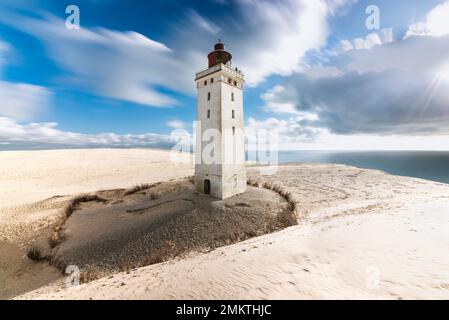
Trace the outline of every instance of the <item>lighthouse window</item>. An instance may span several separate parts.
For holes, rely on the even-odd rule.
[[[235,127],[232,127],[232,130],[234,136],[235,134]]]
[[[229,78],[228,79],[228,83],[231,83],[232,80]]]
[[[204,83],[204,85],[207,85],[207,80],[205,80]]]
[[[235,81],[234,80],[234,85],[237,86],[237,82]]]
[[[210,93],[211,92],[208,92],[208,96],[207,100],[210,101],[211,96]]]
[[[231,96],[231,101],[234,101],[234,94],[232,91]]]
[[[210,118],[210,109],[208,109],[207,112],[207,118]]]
[[[232,119],[235,119],[235,110],[232,110]]]
[[[213,77],[212,79],[211,77],[211,83],[215,82],[214,81]]]

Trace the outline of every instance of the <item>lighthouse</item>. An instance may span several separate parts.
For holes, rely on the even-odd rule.
[[[197,191],[219,199],[224,199],[245,192],[247,183],[245,161],[245,140],[243,122],[243,101],[244,75],[239,69],[231,65],[232,54],[226,51],[223,43],[218,41],[208,56],[208,68],[196,74],[197,96],[196,139],[195,170],[195,187]]]

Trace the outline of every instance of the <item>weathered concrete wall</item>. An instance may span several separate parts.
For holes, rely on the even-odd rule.
[[[204,192],[204,180],[210,180],[212,196],[222,199],[246,191],[246,174],[244,140],[243,93],[244,79],[242,74],[225,65],[218,65],[197,74],[196,78],[198,91],[196,153],[195,178],[196,189],[200,192]]]

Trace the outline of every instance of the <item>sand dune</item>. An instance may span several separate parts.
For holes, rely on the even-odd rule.
[[[256,167],[250,170],[253,178],[282,184],[291,191],[300,207],[300,224],[275,233],[251,239],[204,254],[192,254],[187,258],[149,266],[103,278],[87,284],[66,289],[58,282],[18,297],[22,299],[206,299],[278,299],[369,298],[404,299],[449,298],[449,192],[448,185],[417,179],[392,176],[378,171],[361,169],[339,165],[286,165],[273,175],[262,176]],[[15,205],[23,205],[59,194],[79,193],[85,187],[85,191],[123,187],[139,183],[185,176],[192,173],[190,165],[185,165],[182,170],[168,162],[148,164],[141,158],[153,154],[151,150],[91,150],[82,152],[83,168],[68,164],[65,170],[62,161],[56,161],[61,171],[76,182],[78,175],[86,178],[64,188],[62,179],[45,175],[45,165],[34,167],[31,160],[25,164],[15,164],[20,172],[27,172],[24,185],[29,187],[21,190],[21,178],[14,176],[14,155],[8,155],[10,161],[8,174],[0,170],[0,175],[9,177],[10,185],[2,182],[0,189],[16,195],[13,201]],[[27,210],[11,212],[3,209],[0,219],[0,233],[15,220],[23,221],[29,214]],[[33,172],[39,172],[38,176],[49,177],[40,181],[40,195],[32,195]],[[41,159],[51,155],[52,159],[68,157],[77,151],[48,151]],[[95,173],[98,167],[89,164],[103,157],[103,178]],[[103,153],[116,157],[109,166]],[[142,172],[134,171],[133,162],[140,163]],[[157,152],[155,158],[163,160],[169,155]],[[52,217],[48,211],[43,216]],[[67,172],[76,169],[77,173]]]

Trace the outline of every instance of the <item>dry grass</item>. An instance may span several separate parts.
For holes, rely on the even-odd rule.
[[[28,249],[27,254],[28,258],[29,258],[34,261],[41,261],[45,260],[45,257],[42,252],[40,248],[36,246],[32,246],[32,247]]]
[[[278,215],[278,222],[281,228],[283,228],[297,224],[298,208],[297,203],[294,199],[292,193],[281,186],[277,184],[270,182],[260,182],[257,178],[250,177],[247,181],[248,185],[256,187],[261,188],[261,187],[266,189],[271,190],[277,193],[285,199],[289,205],[288,210],[285,210]]]
[[[109,274],[105,271],[93,266],[84,266],[82,270],[80,272],[80,277],[79,279],[81,284],[87,283],[101,278]]]
[[[159,182],[158,183],[148,184],[143,184],[137,185],[132,188],[128,190],[123,194],[126,196],[131,195],[137,193],[141,191],[144,191],[152,188],[162,183]]]
[[[151,184],[139,184],[141,185],[137,185],[130,189],[125,192],[124,195],[126,196],[134,194],[138,192],[146,190],[154,186]]]
[[[152,251],[151,254],[146,257],[141,264],[141,266],[143,266],[155,264],[162,263],[168,260],[169,259],[168,257],[169,253],[164,249],[166,248],[159,248]]]
[[[247,184],[254,187],[259,187],[259,189],[262,185],[256,178],[250,177],[247,180]]]
[[[64,211],[66,218],[68,218],[79,208],[80,204],[87,202],[95,201],[97,202],[106,203],[107,201],[108,200],[102,198],[97,195],[93,194],[83,194],[72,199],[67,206]]]

